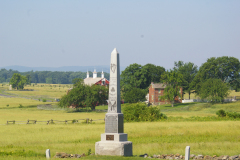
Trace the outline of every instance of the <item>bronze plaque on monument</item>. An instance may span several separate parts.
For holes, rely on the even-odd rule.
[[[114,135],[106,135],[106,140],[114,140]]]

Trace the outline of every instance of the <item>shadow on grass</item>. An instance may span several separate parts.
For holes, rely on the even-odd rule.
[[[4,107],[0,107],[0,109],[12,109],[21,108],[23,109],[26,108],[24,109],[29,108],[37,108],[37,105],[34,105],[24,106],[20,104],[18,105],[20,106],[14,107],[8,107],[10,106],[6,107],[8,106]]]
[[[72,109],[68,108],[67,111],[67,113],[72,113],[85,112],[94,112],[89,108],[84,108]]]

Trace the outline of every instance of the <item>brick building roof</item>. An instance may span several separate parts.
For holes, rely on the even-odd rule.
[[[162,83],[152,83],[151,86],[152,84],[152,88],[157,88],[162,89],[166,88],[166,85]]]

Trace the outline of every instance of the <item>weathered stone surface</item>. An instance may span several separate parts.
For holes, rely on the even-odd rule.
[[[153,157],[153,158],[157,158],[158,156],[154,154]]]
[[[225,156],[223,156],[222,160],[226,160],[230,157],[227,155]]]
[[[124,129],[123,131],[123,114],[121,113],[107,113],[105,117],[105,133],[123,133]]]
[[[212,160],[214,158],[208,155],[207,155],[203,157],[205,158],[203,159],[208,160]]]
[[[98,141],[100,142],[96,142],[95,147],[95,154],[98,155],[111,155],[128,156],[132,156],[132,142],[128,141],[121,141],[117,142],[113,141],[114,142],[104,141]]]
[[[191,154],[190,157],[191,159],[195,157],[197,155]]]
[[[236,155],[233,155],[235,156],[231,156],[230,155],[229,160],[235,160],[240,156]]]

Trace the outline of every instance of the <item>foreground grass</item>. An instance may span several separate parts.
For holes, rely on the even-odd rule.
[[[136,155],[147,153],[151,155],[156,154],[166,154],[177,153],[184,154],[184,150],[187,145],[191,146],[191,153],[195,154],[214,155],[234,155],[239,154],[240,146],[240,123],[235,121],[217,121],[213,122],[149,122],[125,123],[125,133],[128,133],[129,140],[133,142],[133,154]],[[18,155],[14,155],[14,152],[19,153],[24,150],[27,154],[26,157],[34,157],[36,156],[43,157],[46,149],[50,149],[53,156],[56,152],[79,153],[79,154],[86,153],[90,149],[94,154],[95,148],[95,142],[100,141],[100,137],[101,133],[104,133],[105,124],[76,124],[66,125],[62,124],[60,125],[14,125],[0,126],[0,135],[1,147],[0,151],[4,154],[13,152],[13,157],[18,157]]]

